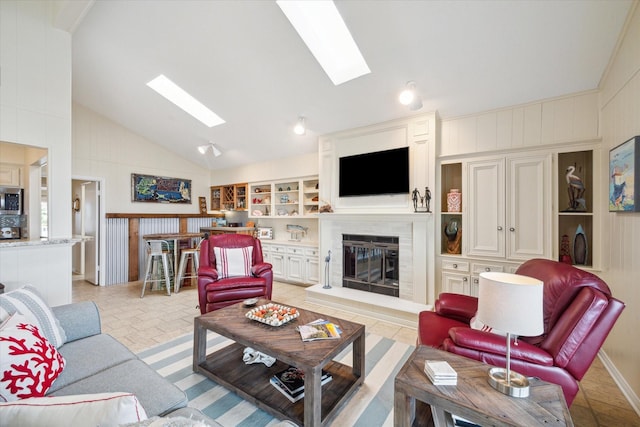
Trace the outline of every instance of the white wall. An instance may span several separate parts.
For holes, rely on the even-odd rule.
[[[37,1],[19,1],[3,0],[0,4],[0,64],[1,68],[0,101],[0,140],[25,144],[48,149],[50,181],[49,186],[50,208],[49,237],[69,237],[71,233],[70,211],[71,143],[71,37],[69,33],[53,28],[53,3]]]
[[[73,103],[73,153],[72,170],[73,176],[98,177],[104,180],[103,199],[105,204],[103,213],[199,213],[198,197],[206,197],[209,206],[210,171],[180,157],[160,146],[140,136],[81,105]],[[190,179],[192,186],[192,203],[163,203],[131,202],[131,173]]]
[[[640,213],[604,213],[603,218],[603,244],[604,263],[609,267],[601,275],[611,288],[614,296],[626,303],[626,307],[604,346],[606,355],[623,377],[622,384],[637,411],[640,411],[640,345],[638,329],[640,322],[640,240]],[[613,148],[634,136],[640,135],[640,8],[636,2],[625,35],[601,84],[600,104],[601,124],[603,143],[606,151]],[[602,174],[599,178],[603,184],[609,182],[608,156],[603,156]],[[603,185],[602,201],[608,201],[608,185]],[[636,188],[635,198],[637,204],[640,200],[640,196]],[[636,174],[640,172],[636,164]]]
[[[53,238],[68,238],[71,234],[71,196],[70,192],[71,170],[71,34],[51,27],[54,21],[53,2],[1,0],[0,8],[0,140],[39,147],[48,149],[49,165],[49,236]],[[71,302],[71,246],[45,245],[34,249],[20,249],[2,248],[0,257],[7,261],[0,270],[0,279],[10,290],[28,281],[38,288],[50,304],[55,305]],[[37,271],[38,275],[28,274]]]
[[[241,167],[230,169],[215,171],[211,172],[211,185],[221,185],[237,183],[266,181],[318,175],[318,155],[316,151],[314,153],[257,163]]]

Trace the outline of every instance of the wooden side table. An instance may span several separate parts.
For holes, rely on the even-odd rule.
[[[451,353],[424,346],[419,346],[398,373],[395,379],[394,404],[394,427],[408,427],[428,420],[415,419],[416,399],[431,406],[434,427],[453,426],[452,413],[479,425],[504,426],[574,426],[561,387],[536,378],[530,379],[530,396],[526,398],[517,398],[506,395],[492,388],[487,381],[487,372],[490,366],[486,364]],[[434,386],[424,372],[424,360],[445,360],[458,372],[457,386]]]

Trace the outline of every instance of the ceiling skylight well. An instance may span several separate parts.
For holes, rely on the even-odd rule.
[[[177,85],[165,76],[161,74],[159,76],[147,83],[148,86],[198,120],[210,128],[226,122],[192,96]]]
[[[288,0],[278,0],[277,3],[333,83],[337,85],[369,73],[370,70],[337,9],[333,1],[321,0],[304,0],[300,1]]]

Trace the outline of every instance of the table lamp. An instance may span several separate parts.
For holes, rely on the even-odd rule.
[[[527,276],[508,273],[494,272],[482,272],[479,279],[479,287],[477,319],[484,324],[496,330],[505,331],[507,348],[506,359],[506,369],[494,367],[489,370],[489,382],[492,387],[503,393],[513,397],[529,397],[529,381],[526,377],[516,372],[511,371],[510,364],[511,335],[515,335],[515,345],[517,345],[517,336],[537,336],[543,332],[543,282]]]

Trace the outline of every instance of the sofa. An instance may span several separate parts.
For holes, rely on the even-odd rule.
[[[159,374],[113,337],[102,332],[99,310],[94,302],[80,302],[49,308],[34,286],[27,285],[0,296],[0,351],[3,359],[0,363],[0,419],[12,425],[89,425],[99,420],[99,425],[107,425],[147,421],[146,425],[162,417],[197,423],[201,426],[220,426],[196,409],[187,407],[188,400],[184,392]],[[46,366],[45,370],[38,370],[40,366]]]
[[[217,427],[221,425],[198,410],[187,406],[188,400],[185,392],[164,378],[112,336],[102,333],[99,310],[95,303],[88,301],[48,307],[35,288],[29,285],[0,296],[0,351],[3,359],[0,364],[0,425],[92,426],[156,427],[168,425],[186,427]],[[53,359],[61,356],[56,376],[43,397],[11,398],[7,378],[18,378],[13,368],[21,368],[20,353],[14,356],[12,350],[22,348],[31,358],[38,348],[48,347]],[[42,339],[29,348],[29,338],[23,339],[13,325],[15,325]],[[273,427],[296,426],[288,421],[281,421]],[[31,390],[27,383],[20,383],[22,389]]]
[[[536,377],[561,386],[568,406],[572,403],[578,391],[578,384],[587,371],[624,308],[625,304],[612,296],[609,286],[596,275],[568,264],[546,259],[532,259],[523,263],[517,270],[517,274],[535,278],[543,282],[543,305],[544,333],[535,337],[520,337],[517,345],[511,345],[511,368],[522,375]],[[433,310],[419,313],[418,334],[417,344],[430,346],[496,366],[504,367],[506,363],[506,337],[477,324],[475,317],[479,300],[471,296],[441,292]]]

